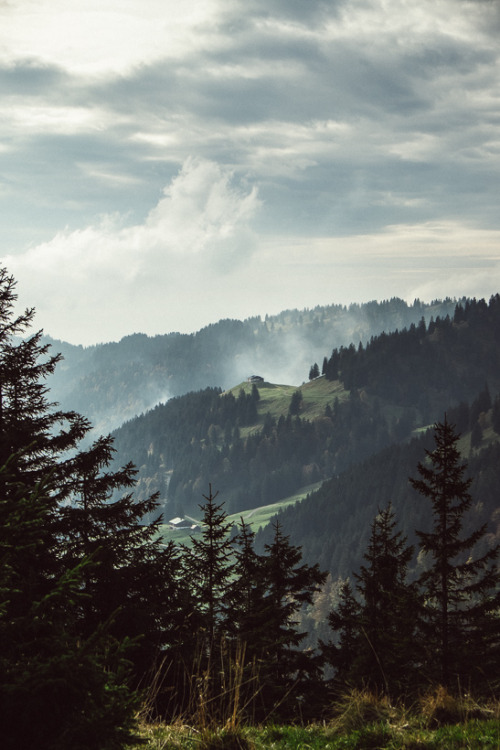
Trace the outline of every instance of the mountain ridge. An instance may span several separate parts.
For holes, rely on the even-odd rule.
[[[335,347],[368,340],[381,331],[393,331],[417,322],[423,317],[428,321],[434,317],[453,313],[457,301],[449,299],[424,303],[417,300],[411,305],[398,298],[360,304],[318,306],[314,309],[286,310],[274,316],[248,318],[244,321],[223,319],[192,334],[169,333],[151,337],[144,334],[130,334],[119,341],[87,347],[69,344],[45,337],[44,341],[51,344],[54,351],[61,351],[64,358],[49,382],[52,396],[64,408],[73,409],[87,416],[93,424],[96,432],[109,432],[124,422],[170,398],[207,387],[228,388],[244,379],[253,372],[265,372],[267,380],[300,384],[305,379],[311,362],[318,361]]]

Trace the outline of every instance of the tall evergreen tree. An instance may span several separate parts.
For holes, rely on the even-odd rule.
[[[63,479],[66,469],[64,458],[67,451],[74,449],[90,428],[89,421],[74,412],[61,412],[47,398],[48,390],[45,381],[53,372],[60,359],[58,355],[48,356],[49,347],[41,343],[42,331],[26,338],[26,333],[33,321],[35,311],[31,309],[18,316],[14,316],[14,307],[17,296],[15,290],[16,282],[4,268],[0,268],[0,465],[4,465],[12,455],[16,455],[15,469],[17,477],[28,489],[33,487],[50,472],[55,472],[59,480]],[[60,481],[53,487],[59,498],[64,499],[65,485]]]
[[[360,632],[360,619],[361,605],[355,597],[350,581],[346,580],[341,584],[337,607],[329,613],[328,622],[332,631],[337,634],[335,642],[320,643],[326,661],[335,671],[334,682],[342,687],[350,682],[354,663],[359,650]]]
[[[93,563],[86,557],[75,566],[56,575],[58,550],[52,531],[55,505],[51,476],[29,491],[16,477],[16,455],[0,471],[4,486],[9,491],[0,495],[0,718],[2,748],[6,750],[30,749],[49,750],[64,750],[69,747],[79,750],[118,750],[133,741],[138,696],[128,689],[128,644],[110,637],[106,622],[83,638],[77,624],[79,608],[85,596],[82,587],[83,574]]]
[[[116,500],[113,493],[126,490],[133,485],[136,471],[130,463],[116,471],[109,469],[113,455],[112,438],[99,437],[88,449],[80,451],[69,463],[71,471],[67,484],[71,487],[70,503],[60,509],[58,530],[62,539],[61,560],[66,568],[70,568],[86,557],[91,557],[95,565],[84,572],[83,590],[86,596],[81,609],[80,627],[83,634],[87,634],[112,617],[110,629],[117,639],[130,638],[135,642],[129,656],[133,658],[136,683],[143,680],[145,674],[174,637],[173,624],[178,625],[184,615],[180,581],[180,560],[173,545],[164,548],[159,528],[161,518],[158,514],[152,522],[144,523],[144,519],[154,513],[157,507],[157,495],[137,502],[129,491]]]
[[[255,534],[242,518],[238,534],[233,538],[234,552],[234,568],[229,587],[229,607],[225,625],[233,666],[233,671],[239,675],[238,695],[241,710],[252,719],[262,714],[261,701],[260,671],[267,641],[268,627],[268,609],[266,605],[267,582],[266,575],[266,558],[256,552],[254,544]]]
[[[281,524],[277,520],[274,524],[274,535],[272,543],[265,546],[266,583],[267,591],[264,603],[268,624],[264,642],[261,675],[262,688],[261,699],[269,715],[272,711],[278,715],[291,716],[298,710],[300,699],[311,698],[318,686],[322,659],[310,650],[299,649],[307,633],[298,631],[298,612],[305,605],[312,604],[313,596],[326,581],[326,573],[321,572],[317,564],[312,566],[302,563],[301,548],[291,544],[288,536],[283,535]]]
[[[210,484],[208,494],[203,496],[205,503],[200,506],[202,513],[202,532],[200,537],[192,536],[191,546],[183,546],[183,555],[184,575],[190,586],[194,598],[195,608],[194,622],[198,622],[198,631],[203,638],[207,650],[210,654],[221,635],[221,625],[225,622],[228,606],[229,585],[233,569],[232,554],[232,543],[230,538],[231,524],[226,521],[227,517],[222,504],[216,504],[217,492],[213,493]]]
[[[238,534],[233,540],[234,548],[234,564],[233,575],[229,585],[229,616],[226,621],[228,634],[245,648],[246,661],[252,662],[260,656],[262,643],[266,637],[268,624],[267,612],[264,606],[264,600],[266,593],[266,558],[257,553],[254,546],[255,534],[249,526],[242,519]]]
[[[459,436],[445,418],[444,422],[438,422],[434,429],[435,449],[426,452],[428,461],[417,464],[420,478],[410,478],[411,485],[432,504],[433,530],[417,532],[425,559],[425,570],[419,578],[426,604],[423,610],[424,641],[427,659],[426,664],[429,676],[447,686],[485,682],[485,678],[498,675],[500,636],[500,621],[498,613],[500,604],[499,573],[497,565],[498,547],[488,548],[484,543],[486,527],[482,526],[468,534],[463,534],[464,523],[473,503],[469,490],[472,480],[465,477],[466,465],[461,460],[457,445]]]
[[[364,557],[367,565],[361,565],[360,572],[355,574],[357,599],[355,598],[349,583],[343,585],[338,608],[330,614],[329,621],[332,629],[339,634],[337,643],[330,643],[324,650],[328,660],[335,669],[337,682],[367,687],[392,695],[400,696],[411,687],[415,676],[414,669],[419,603],[415,584],[410,584],[407,580],[408,565],[413,555],[413,548],[407,545],[407,540],[397,528],[391,503],[386,508],[380,511],[372,522],[370,539]]]
[[[122,486],[130,486],[134,474],[130,465],[117,472],[108,471],[112,445],[109,438],[101,438],[88,450],[78,452],[80,440],[90,431],[89,421],[74,412],[62,412],[48,400],[46,381],[61,357],[49,355],[48,347],[41,343],[41,331],[29,337],[26,332],[33,320],[34,310],[28,310],[16,317],[13,310],[16,299],[14,279],[0,268],[0,465],[8,465],[8,472],[0,472],[0,498],[10,523],[3,528],[7,536],[14,533],[16,514],[29,510],[35,537],[29,545],[20,545],[21,552],[10,551],[6,559],[8,582],[22,581],[22,590],[8,599],[7,616],[15,623],[17,607],[25,625],[33,618],[32,626],[18,628],[18,654],[28,647],[32,649],[31,663],[41,666],[37,674],[39,690],[49,689],[53,679],[64,693],[65,683],[72,690],[71,671],[50,673],[47,650],[52,630],[59,635],[57,651],[62,661],[80,658],[75,649],[85,643],[85,663],[90,682],[81,684],[95,704],[88,717],[95,716],[95,723],[110,721],[113,705],[103,700],[115,677],[117,689],[129,697],[120,705],[131,712],[133,696],[125,682],[117,688],[124,675],[121,656],[116,663],[117,673],[101,654],[111,653],[108,639],[112,638],[120,655],[123,644],[134,638],[134,651],[127,647],[127,657],[137,658],[137,636],[145,634],[141,652],[150,658],[165,646],[172,590],[168,585],[173,555],[159,546],[156,526],[144,527],[139,518],[154,506],[154,499],[135,506],[130,495],[118,502],[109,502],[112,492]],[[1,658],[11,660],[7,637],[0,644]],[[37,628],[45,635],[33,637]]]
[[[191,595],[191,611],[189,617],[189,625],[191,632],[191,663],[186,664],[187,670],[186,676],[187,710],[203,723],[223,721],[227,710],[228,698],[225,680],[227,671],[232,669],[233,654],[227,649],[227,625],[230,601],[230,585],[233,569],[231,532],[232,524],[228,523],[222,504],[216,504],[217,493],[213,493],[210,484],[208,494],[203,496],[205,503],[200,506],[202,513],[202,536],[192,536],[190,546],[182,545],[183,574]]]
[[[360,645],[354,664],[354,669],[363,682],[379,691],[386,691],[390,694],[401,695],[411,682],[416,641],[415,637],[419,610],[416,586],[407,582],[408,565],[413,555],[413,547],[407,545],[407,540],[397,528],[393,509],[390,503],[385,509],[380,510],[372,523],[370,540],[364,558],[367,564],[361,566],[359,574],[355,574],[357,589],[363,601],[360,620]]]

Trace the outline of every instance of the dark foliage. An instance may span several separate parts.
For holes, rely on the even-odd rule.
[[[484,524],[464,535],[464,520],[473,503],[470,491],[472,479],[464,477],[466,468],[461,461],[457,446],[459,437],[453,426],[445,419],[443,423],[436,424],[434,433],[435,447],[427,452],[428,462],[418,462],[419,478],[410,480],[414,488],[431,503],[433,524],[430,531],[417,531],[422,551],[425,555],[424,569],[419,580],[425,598],[424,619],[426,666],[430,677],[449,687],[473,681],[476,685],[497,676],[500,663],[500,637],[498,627],[498,610],[500,606],[500,574],[496,563],[500,546],[495,545],[480,552],[480,543],[485,539],[487,528]]]
[[[438,317],[427,325],[423,319],[418,324],[391,334],[384,333],[371,339],[365,346],[361,345],[356,349],[353,344],[335,349],[324,367],[326,378],[341,379],[347,389],[369,388],[370,393],[384,399],[388,399],[401,406],[415,406],[421,414],[424,422],[437,419],[445,404],[451,406],[463,400],[467,401],[484,386],[485,378],[496,391],[500,386],[500,295],[494,295],[488,304],[483,300],[465,300],[456,306],[453,316]]]
[[[413,556],[413,548],[406,544],[406,539],[400,532],[395,530],[396,522],[391,505],[378,513],[371,525],[371,534],[364,557],[365,563],[355,575],[357,598],[354,598],[349,582],[343,584],[338,607],[330,614],[329,621],[332,630],[338,633],[338,643],[323,645],[325,656],[335,670],[337,685],[349,684],[400,698],[417,683],[416,664],[418,652],[417,630],[419,622],[420,601],[415,583],[407,583],[408,566]]]
[[[131,738],[139,699],[133,688],[144,668],[144,659],[139,656],[138,644],[143,635],[150,632],[148,664],[153,650],[159,651],[164,639],[168,584],[165,573],[171,558],[160,549],[155,526],[143,527],[138,521],[154,504],[154,499],[135,507],[130,495],[113,504],[107,503],[113,490],[131,485],[134,473],[129,465],[116,472],[109,471],[111,440],[99,439],[89,450],[78,452],[78,444],[90,428],[88,421],[73,412],[60,411],[46,399],[45,378],[52,373],[60,357],[50,357],[39,333],[22,338],[34,315],[31,309],[16,318],[13,314],[15,282],[4,270],[0,272],[0,464],[0,583],[3,595],[0,610],[0,702],[3,747],[50,748],[122,748]]]

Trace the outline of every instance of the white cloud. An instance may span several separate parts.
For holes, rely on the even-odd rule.
[[[219,4],[216,0],[182,0],[149,0],[139,3],[135,0],[73,0],[69,3],[65,0],[16,0],[15,3],[0,6],[0,40],[4,59],[37,58],[46,63],[55,63],[77,74],[101,75],[116,72],[123,73],[136,65],[148,63],[155,59],[172,56],[182,57],[204,43],[204,32],[211,28],[211,20]]]
[[[193,331],[222,318],[270,314],[292,307],[313,307],[318,304],[345,304],[400,296],[411,302],[417,297],[424,300],[465,295],[487,298],[500,290],[500,231],[476,229],[461,222],[449,222],[391,226],[383,233],[341,237],[305,238],[269,237],[256,242],[250,227],[259,205],[255,192],[242,190],[231,183],[228,172],[209,162],[189,161],[141,225],[120,226],[123,217],[110,217],[97,226],[56,236],[52,241],[31,249],[23,257],[6,258],[7,267],[18,279],[23,304],[38,307],[37,323],[53,336],[77,343],[87,344],[116,339],[131,332],[162,333],[173,331]],[[226,253],[238,260],[225,263]]]
[[[165,189],[163,196],[141,224],[124,225],[125,217],[118,215],[104,217],[99,224],[75,231],[60,232],[51,240],[31,248],[23,254],[4,258],[4,263],[18,280],[22,301],[37,307],[42,324],[53,336],[88,342],[114,337],[113,331],[150,330],[166,297],[175,298],[177,310],[171,322],[178,324],[190,320],[190,309],[202,295],[204,284],[230,274],[236,266],[248,262],[255,242],[250,223],[260,207],[256,189],[236,184],[230,171],[208,160],[188,159],[180,172]],[[99,330],[89,324],[94,317],[99,323]]]

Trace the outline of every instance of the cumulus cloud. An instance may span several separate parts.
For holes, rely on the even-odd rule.
[[[19,281],[23,299],[30,300],[38,309],[43,322],[53,335],[75,339],[75,332],[65,326],[69,310],[73,325],[87,341],[104,340],[118,324],[123,334],[141,324],[149,330],[158,313],[157,307],[167,298],[175,299],[177,313],[171,322],[190,321],[190,308],[202,294],[204,283],[231,274],[235,267],[247,263],[256,242],[250,225],[259,208],[257,189],[236,182],[230,170],[207,160],[189,158],[184,164],[180,172],[163,191],[162,197],[141,223],[128,225],[123,215],[108,215],[95,225],[73,231],[61,231],[52,240],[32,247],[23,254],[3,258],[6,265]],[[99,330],[89,325],[93,319],[99,323]],[[133,307],[126,303],[133,300]]]

